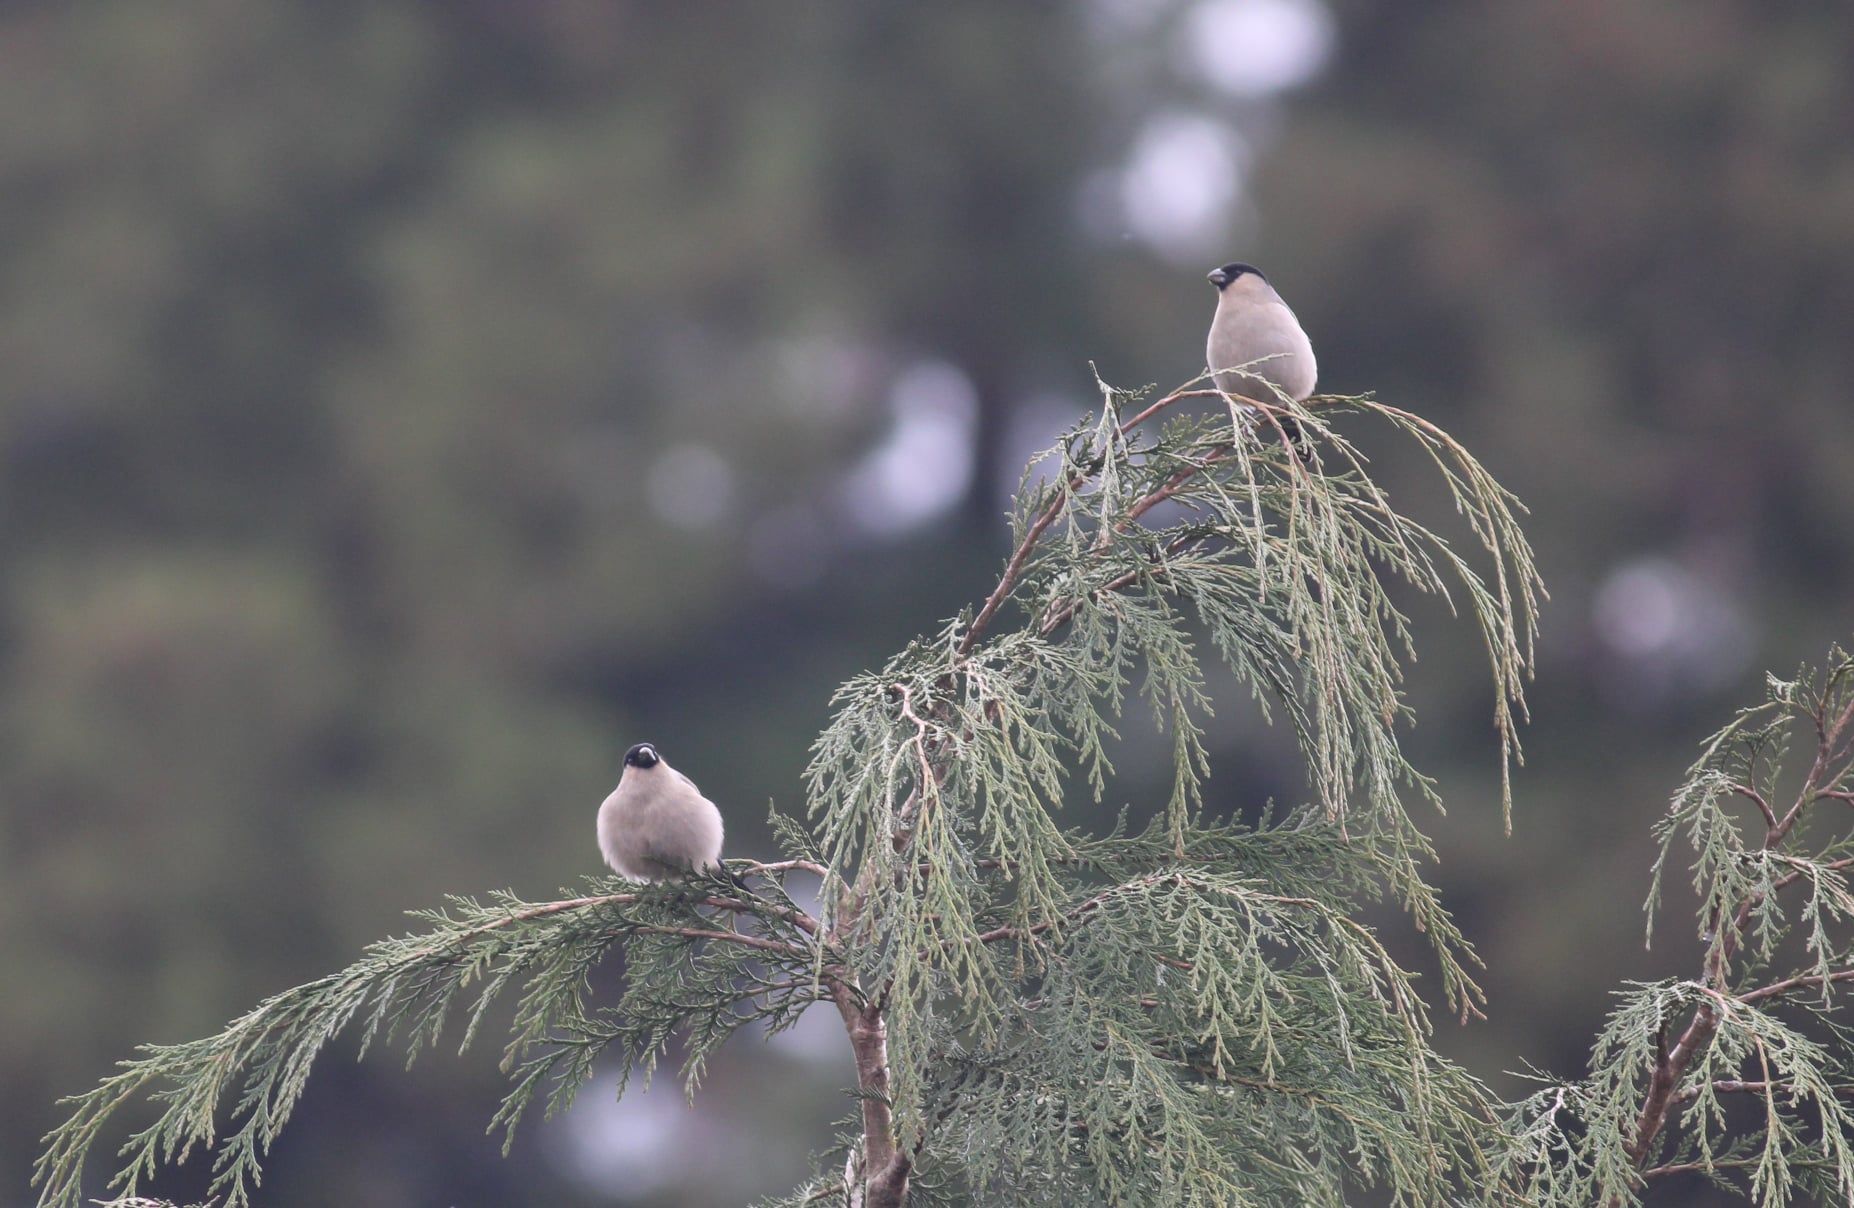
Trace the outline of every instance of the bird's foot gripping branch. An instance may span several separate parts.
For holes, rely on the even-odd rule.
[[[1512,499],[1463,448],[1426,420],[1363,397],[1241,408],[1203,380],[1153,400],[1103,387],[1103,410],[1064,436],[1019,491],[1012,550],[994,590],[967,613],[840,689],[807,773],[808,823],[775,817],[782,862],[729,862],[747,888],[688,880],[643,887],[604,883],[559,903],[457,900],[416,935],[376,945],[350,969],[275,997],[205,1041],[150,1048],[74,1105],[37,1168],[42,1205],[76,1208],[86,1156],[126,1099],[152,1095],[160,1115],[130,1140],[116,1187],[133,1194],[195,1146],[214,1146],[220,1196],[241,1205],[323,1046],[352,1025],[363,1046],[401,1039],[416,1054],[457,1016],[467,1045],[493,999],[512,994],[517,1008],[504,1060],[514,1083],[494,1123],[510,1129],[536,1098],[562,1107],[603,1062],[618,1071],[651,1066],[675,1040],[691,1087],[718,1045],[750,1022],[777,1028],[824,1001],[841,1016],[859,1080],[837,1154],[784,1203],[1038,1202],[1340,1204],[1357,1185],[1384,1184],[1404,1203],[1437,1203],[1490,1183],[1505,1151],[1485,1089],[1432,1050],[1428,1012],[1409,972],[1356,917],[1371,900],[1393,898],[1428,942],[1448,1008],[1464,1016],[1478,1009],[1472,952],[1421,873],[1431,854],[1403,799],[1434,797],[1398,744],[1409,638],[1391,581],[1443,597],[1469,621],[1489,661],[1501,767],[1511,760],[1540,587]],[[1233,793],[1205,810],[1212,658],[1286,724],[1306,758],[1311,802],[1279,813]],[[1435,464],[1463,522],[1459,545],[1394,510],[1354,443],[1353,418],[1407,436]],[[1151,708],[1171,755],[1160,800],[1134,800],[1105,834],[1059,823],[1064,798],[1109,795],[1127,710]],[[615,951],[624,956],[624,995],[603,1006],[588,1000],[586,974]],[[823,883],[815,915],[784,888],[796,873]]]

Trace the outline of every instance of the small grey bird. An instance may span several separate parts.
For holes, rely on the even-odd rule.
[[[1206,277],[1218,289],[1218,302],[1207,340],[1207,362],[1218,388],[1229,395],[1274,405],[1280,399],[1266,383],[1271,383],[1296,402],[1311,396],[1317,380],[1317,367],[1310,341],[1295,316],[1259,270],[1245,263],[1233,262],[1212,270]],[[1246,372],[1236,372],[1238,366],[1250,366]]]
[[[651,743],[638,743],[626,752],[621,780],[599,809],[596,832],[603,859],[619,874],[637,881],[658,881],[685,876],[692,872],[719,872],[724,827],[719,809],[685,776],[669,765]]]

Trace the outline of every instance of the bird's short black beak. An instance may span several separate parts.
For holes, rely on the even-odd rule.
[[[1207,274],[1207,280],[1216,287],[1220,289],[1228,284],[1231,278],[1221,267],[1213,270]]]

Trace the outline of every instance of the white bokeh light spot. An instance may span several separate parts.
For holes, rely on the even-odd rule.
[[[1731,682],[1752,657],[1756,635],[1750,620],[1726,581],[1666,556],[1652,555],[1633,559],[1614,568],[1600,582],[1591,603],[1591,628],[1610,657],[1609,671],[1614,690],[1633,701],[1653,703],[1694,687],[1714,689]]]
[[[681,1096],[673,1092],[635,1090],[620,1100],[594,1094],[582,1097],[565,1117],[564,1132],[571,1169],[587,1186],[605,1188],[623,1185],[631,1194],[646,1195],[676,1183],[683,1164],[704,1147],[699,1134],[705,1130],[705,1122],[688,1109]],[[635,1070],[633,1076],[642,1082],[643,1071]]]
[[[1266,96],[1301,84],[1320,72],[1331,52],[1335,32],[1331,15],[1319,0],[1204,0],[1193,8],[1180,27],[1179,54],[1207,83],[1231,95],[1246,97]]]
[[[895,421],[887,438],[850,471],[843,489],[855,525],[867,532],[892,535],[916,527],[951,508],[963,496],[973,472],[973,435],[977,417],[977,396],[971,382],[961,370],[946,361],[921,361],[905,369],[895,380],[888,402]]]
[[[1693,589],[1686,575],[1675,565],[1663,559],[1642,559],[1614,570],[1602,583],[1596,595],[1593,610],[1595,627],[1607,643],[1620,654],[1636,658],[1660,655],[1674,644],[1687,620],[1686,598]]]
[[[1151,118],[1139,134],[1121,178],[1121,201],[1130,230],[1161,253],[1182,261],[1197,258],[1216,249],[1225,240],[1232,208],[1239,197],[1249,156],[1247,143],[1225,125],[1197,113],[1169,112]]]

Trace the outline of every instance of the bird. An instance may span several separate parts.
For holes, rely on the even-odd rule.
[[[633,881],[663,881],[700,873],[720,876],[724,824],[719,810],[692,781],[665,761],[654,744],[642,741],[627,750],[619,783],[601,804],[597,820],[597,836],[601,854],[614,871]]]
[[[1312,395],[1317,379],[1317,366],[1310,341],[1295,315],[1257,267],[1245,263],[1231,262],[1208,272],[1207,278],[1219,294],[1206,345],[1207,363],[1218,389],[1229,396],[1275,406],[1281,400],[1271,385],[1297,403]]]

